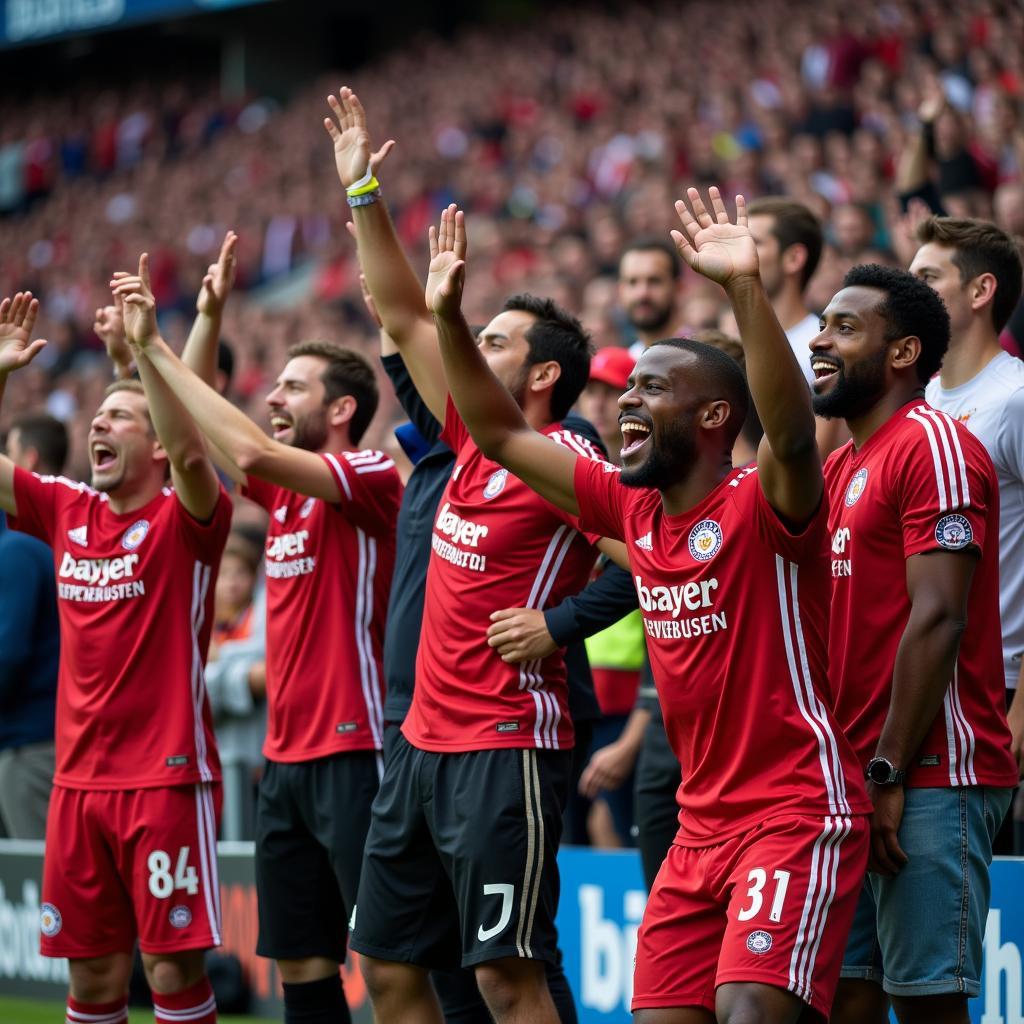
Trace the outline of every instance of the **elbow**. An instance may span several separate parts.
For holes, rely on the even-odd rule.
[[[262,441],[245,441],[234,446],[234,450],[227,452],[242,473],[259,477],[271,453],[271,445],[268,438]]]

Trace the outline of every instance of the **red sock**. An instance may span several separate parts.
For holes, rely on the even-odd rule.
[[[201,980],[191,987],[175,994],[164,994],[152,992],[156,1024],[216,1024],[217,1016],[214,994],[208,979],[205,975]]]
[[[67,1001],[65,1024],[125,1024],[128,1019],[128,1000],[127,995],[120,999],[112,1002],[100,1004],[88,1003],[75,999],[69,995]]]

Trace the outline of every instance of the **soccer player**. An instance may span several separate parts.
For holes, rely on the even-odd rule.
[[[556,1022],[542,961],[558,961],[554,920],[558,894],[556,855],[574,742],[561,652],[520,666],[507,664],[486,641],[491,612],[502,607],[546,607],[583,588],[596,554],[571,520],[477,450],[449,401],[434,326],[420,283],[402,253],[373,175],[390,145],[372,154],[363,109],[350,89],[329,100],[339,123],[328,119],[339,177],[348,192],[365,279],[387,334],[394,340],[424,404],[444,427],[442,438],[456,453],[456,465],[435,517],[412,705],[389,757],[371,826],[350,944],[363,956],[362,969],[379,1020],[441,1020],[427,968],[474,967],[481,992],[497,1021]],[[587,381],[590,342],[577,321],[550,300],[516,295],[480,333],[480,349],[551,449],[598,455],[591,443],[559,426]],[[428,290],[436,287],[466,246],[463,228],[446,209],[437,235],[432,231]]]
[[[388,590],[394,561],[395,526],[402,487],[393,461],[382,452],[357,448],[377,408],[378,392],[374,370],[360,354],[326,342],[302,342],[289,349],[289,358],[268,398],[272,438],[180,361],[162,340],[154,339],[139,355],[163,378],[222,457],[221,465],[245,488],[241,492],[271,513],[266,545],[268,730],[264,750],[268,762],[260,783],[256,827],[256,874],[260,924],[258,954],[276,959],[283,983],[286,1023],[331,1024],[350,1019],[338,971],[346,953],[347,923],[354,912],[365,838],[382,768],[384,680],[381,658]],[[212,372],[214,350],[185,353]],[[203,330],[201,345],[216,346],[217,330]]]
[[[850,935],[833,1020],[848,1024],[882,1024],[890,996],[900,1022],[967,1024],[967,997],[978,993],[993,840],[1018,777],[1006,721],[998,603],[998,493],[994,470],[981,442],[969,430],[923,401],[925,385],[938,369],[949,342],[950,319],[937,292],[905,271],[867,264],[852,269],[822,315],[822,331],[813,343],[814,405],[820,415],[844,417],[854,439],[831,456],[824,470],[830,503],[832,598],[829,650],[835,713],[866,772],[873,809],[870,869]]]
[[[737,224],[730,223],[717,189],[711,189],[712,216],[694,189],[689,189],[693,215],[681,201],[676,207],[687,235],[672,233],[682,257],[694,269],[725,287],[742,331],[749,378],[765,431],[756,466],[734,471],[729,454],[746,415],[747,391],[740,366],[719,350],[686,339],[655,343],[640,358],[620,403],[623,471],[550,447],[503,392],[474,347],[459,308],[465,263],[456,260],[432,300],[452,398],[481,450],[593,530],[625,540],[643,615],[650,657],[670,738],[682,764],[680,830],[652,890],[638,938],[633,1009],[642,1024],[702,1024],[709,1021],[795,1022],[807,1007],[827,1017],[867,855],[867,803],[852,752],[828,712],[824,633],[828,592],[823,484],[808,390],[762,287],[742,197],[737,197]]]
[[[1017,548],[1024,531],[1024,363],[1002,350],[999,337],[1021,297],[1022,264],[1015,240],[987,221],[943,217],[925,219],[916,232],[921,244],[909,271],[937,291],[951,317],[950,344],[938,377],[928,383],[925,394],[928,403],[962,423],[981,440],[993,461],[1000,491],[999,570],[1004,669],[1014,753],[1020,774],[1024,775],[1024,661],[1024,561]]]
[[[217,1018],[213,993],[205,973],[202,951],[221,942],[215,842],[220,795],[219,766],[203,682],[203,662],[210,635],[215,574],[230,524],[230,504],[207,457],[204,443],[161,381],[143,367],[142,382],[124,380],[111,385],[92,422],[89,437],[92,486],[26,472],[0,456],[0,506],[11,515],[10,526],[33,534],[51,545],[57,574],[61,645],[57,714],[57,766],[48,820],[41,923],[43,955],[69,958],[68,1024],[119,1024],[127,1019],[127,995],[134,943],[138,937],[157,1022],[211,1024]],[[8,374],[31,361],[44,342],[29,342],[39,303],[23,292],[0,303],[0,392]],[[124,289],[125,329],[136,340],[156,335],[155,310],[144,256],[133,288]]]

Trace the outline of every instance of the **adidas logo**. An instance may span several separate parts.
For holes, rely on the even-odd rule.
[[[636,540],[635,542],[636,546],[646,551],[653,551],[652,534],[649,532]]]
[[[288,512],[288,506],[281,506],[274,511],[273,516],[279,523],[283,524],[287,518]]]
[[[80,546],[87,546],[87,526],[84,525],[74,529],[68,530],[68,536],[72,542]]]

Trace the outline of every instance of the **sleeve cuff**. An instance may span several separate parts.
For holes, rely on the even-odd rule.
[[[545,624],[554,641],[560,648],[583,639],[580,632],[572,602],[568,600],[557,606],[544,611]]]

